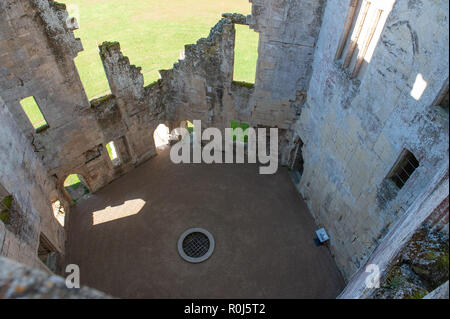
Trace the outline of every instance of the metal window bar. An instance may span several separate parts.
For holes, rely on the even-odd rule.
[[[406,171],[404,167],[401,167],[401,168],[405,173],[407,176],[408,179],[411,175]]]
[[[412,154],[407,154],[402,162],[405,164],[403,165],[399,165],[397,169],[392,178],[397,185],[397,186],[401,188],[405,185],[407,181],[419,165],[419,163]],[[402,174],[406,174],[403,177]]]
[[[410,176],[414,172],[416,168],[409,163],[405,163],[407,164],[403,167],[403,170],[407,170],[407,174]]]
[[[396,173],[395,176],[396,174],[396,176],[400,181],[402,185],[399,187],[402,187],[405,183],[407,181],[403,181],[403,180],[400,176],[400,175]]]
[[[419,163],[416,159],[417,164],[410,163],[412,162],[407,158],[406,159],[413,168],[416,169],[419,165]]]

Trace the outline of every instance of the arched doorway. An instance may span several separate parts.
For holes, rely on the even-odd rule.
[[[300,180],[303,174],[304,168],[304,162],[302,149],[303,145],[303,142],[299,137],[296,142],[297,147],[295,149],[295,156],[292,158],[294,159],[293,163],[291,167],[295,177],[297,183],[301,181]]]
[[[71,174],[65,179],[64,183],[64,187],[67,193],[70,197],[74,203],[75,203],[81,199],[85,195],[90,193],[89,188],[88,188],[86,183],[81,175],[77,174]]]

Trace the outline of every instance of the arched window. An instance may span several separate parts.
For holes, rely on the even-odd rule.
[[[158,148],[162,147],[169,144],[169,128],[164,124],[159,124],[157,128],[155,129],[153,137],[154,137],[155,146]]]
[[[57,199],[52,202],[52,205],[53,213],[60,225],[64,227],[65,219],[65,209],[60,200]]]

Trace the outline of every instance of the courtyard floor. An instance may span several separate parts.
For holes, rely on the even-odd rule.
[[[98,289],[116,297],[131,298],[335,298],[344,287],[344,282],[326,246],[317,247],[314,242],[316,225],[306,205],[292,183],[287,168],[280,168],[275,175],[259,175],[257,164],[173,164],[170,160],[168,147],[158,155],[74,206],[69,216],[66,264],[79,264],[82,284]],[[187,263],[179,255],[177,249],[178,238],[185,230],[194,227],[200,227],[209,231],[215,238],[215,249],[210,259],[198,264]]]

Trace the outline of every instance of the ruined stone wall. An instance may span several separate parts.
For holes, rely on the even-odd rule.
[[[411,238],[392,261],[387,270],[383,275],[380,284],[380,289],[375,290],[372,296],[374,298],[393,299],[391,298],[400,299],[410,298],[418,299],[433,291],[446,282],[448,282],[449,276],[449,251],[448,224],[449,202],[447,197],[436,208],[420,227],[414,233]]]
[[[14,259],[32,267],[46,269],[37,257],[39,241],[39,236],[41,232],[51,241],[60,254],[64,253],[65,234],[63,229],[54,217],[51,202],[54,198],[61,197],[56,187],[56,180],[50,177],[25,137],[20,131],[7,107],[0,96],[0,186],[3,190],[3,195],[8,194],[12,196],[12,206],[6,219],[0,223],[0,255]]]
[[[65,282],[64,278],[57,276],[48,274],[39,270],[30,268],[6,258],[0,257],[0,299],[110,299],[111,297],[97,290],[86,287],[75,288],[71,289],[67,288]]]
[[[443,208],[445,212],[446,200],[449,193],[449,168],[448,163],[437,170],[435,174],[430,180],[430,187],[425,188],[423,193],[418,196],[407,210],[405,214],[402,214],[381,241],[381,242],[375,250],[370,256],[366,264],[357,271],[351,278],[343,291],[338,298],[367,298],[378,292],[379,290],[367,286],[366,282],[370,274],[373,274],[373,266],[371,272],[366,272],[366,265],[374,265],[378,268],[380,282],[389,275],[389,267],[396,262],[396,258],[405,248],[415,234],[423,232],[421,228],[424,225],[434,233],[433,221],[436,217],[441,215]],[[443,236],[447,236],[446,248],[441,246],[448,256],[448,235],[443,231],[439,231]],[[418,243],[417,247],[418,251],[428,249],[427,244]],[[412,257],[420,257],[420,254],[415,253]],[[448,258],[447,260],[447,271],[448,269]],[[434,237],[433,242],[437,242]]]
[[[19,204],[18,208],[23,214],[24,222],[18,237],[2,226],[3,254],[35,266],[40,230],[60,252],[64,255],[64,233],[52,215],[51,202],[60,199],[68,213],[71,200],[63,185],[64,181],[69,174],[80,174],[90,191],[95,191],[122,175],[155,154],[153,132],[159,122],[158,118],[160,111],[149,107],[149,100],[155,99],[154,87],[143,88],[133,81],[136,71],[118,51],[102,52],[109,60],[104,63],[114,96],[107,96],[90,102],[87,98],[73,60],[82,49],[80,40],[74,38],[73,31],[66,22],[68,16],[64,5],[50,0],[6,0],[0,2],[0,94],[5,116],[1,118],[2,124],[1,148],[3,153],[0,164],[3,185]],[[48,125],[44,130],[36,130],[30,122],[20,104],[21,99],[30,96],[34,97]],[[106,144],[111,141],[115,142],[121,164],[114,165],[107,154]],[[114,78],[118,73],[125,72],[119,79]],[[109,61],[114,67],[107,68]],[[125,85],[117,84],[122,80]]]
[[[80,40],[74,38],[73,32],[66,23],[67,15],[64,5],[48,0],[10,0],[1,2],[0,13],[0,46],[1,50],[0,61],[1,69],[0,92],[21,130],[25,134],[50,174],[58,179],[58,187],[64,191],[63,182],[69,174],[80,174],[90,191],[95,191],[128,171],[154,154],[153,132],[146,124],[157,115],[149,112],[148,104],[143,104],[141,94],[145,95],[150,91],[141,87],[141,91],[134,93],[134,99],[128,93],[127,89],[114,87],[114,80],[109,79],[112,90],[118,97],[103,97],[89,103],[73,60],[82,48]],[[49,126],[46,130],[38,132],[32,126],[21,107],[20,101],[27,96],[33,96],[38,104]],[[116,166],[111,162],[105,147],[109,141],[114,141],[118,149],[122,165]],[[115,59],[116,68],[127,68]],[[122,78],[127,83],[133,83],[126,74]],[[110,78],[115,76],[108,73],[109,69],[105,68]]]
[[[346,279],[357,271],[418,196],[430,186],[431,177],[448,161],[448,111],[434,104],[448,82],[448,2],[441,0],[431,2],[398,0],[392,2],[381,22],[381,34],[372,56],[363,61],[359,74],[353,78],[335,58],[353,0],[338,1],[296,0],[253,0],[252,15],[226,14],[211,30],[209,36],[185,47],[184,57],[169,70],[160,70],[161,80],[145,87],[140,68],[135,66],[122,54],[118,43],[104,43],[98,48],[112,94],[88,102],[73,60],[82,47],[65,23],[67,16],[64,6],[49,0],[5,0],[0,3],[0,94],[13,118],[15,129],[9,124],[10,135],[16,134],[11,145],[19,150],[26,144],[32,149],[35,159],[41,162],[46,172],[42,176],[18,175],[15,187],[22,181],[47,180],[43,185],[54,183],[59,195],[64,191],[63,182],[69,173],[81,174],[91,191],[95,191],[156,154],[152,133],[159,123],[166,123],[172,130],[185,120],[202,120],[203,127],[227,128],[232,120],[245,122],[254,127],[279,127],[281,163],[292,167],[300,144],[304,163],[303,174],[297,186],[318,223],[326,228],[331,238],[331,250]],[[255,86],[233,82],[235,23],[248,24],[260,37]],[[401,190],[393,192],[386,184],[386,178],[404,149],[411,151],[421,164]],[[20,105],[20,99],[34,95],[49,126],[38,133],[30,124]],[[121,165],[115,167],[104,148],[109,141],[114,141],[119,151]],[[427,84],[419,98],[412,92],[420,79]],[[55,190],[40,188],[32,182],[30,191],[55,195]],[[29,220],[43,215],[47,208],[43,204]],[[13,172],[6,165],[2,172],[11,179]],[[14,158],[4,158],[8,162],[22,163]],[[38,229],[29,231],[34,239]],[[15,195],[22,190],[7,190]],[[11,188],[12,182],[6,182],[3,186]],[[21,137],[28,143],[18,144]],[[51,229],[54,237],[59,232]]]
[[[160,71],[162,78],[160,82],[162,87],[161,94],[167,120],[172,128],[178,127],[181,121],[202,120],[202,128],[211,127],[223,129],[230,126],[230,120],[246,122],[251,122],[251,97],[254,89],[252,85],[245,85],[233,81],[234,53],[235,41],[235,23],[246,24],[246,18],[238,14],[225,14],[223,18],[212,28],[208,37],[200,39],[197,43],[185,46],[184,58],[174,65],[173,69]]]
[[[356,78],[351,78],[335,58],[340,39],[343,32],[351,1],[327,1],[320,33],[312,67],[313,71],[307,94],[307,99],[294,130],[303,142],[304,172],[298,186],[317,222],[326,228],[330,236],[331,249],[337,263],[347,280],[363,264],[397,219],[404,214],[414,199],[430,186],[431,178],[439,168],[448,163],[448,110],[435,105],[436,99],[448,81],[448,1],[415,1],[397,0],[390,11],[371,59],[364,61],[360,72]],[[386,185],[386,178],[404,149],[410,150],[421,163],[404,186],[397,192],[391,192]],[[412,92],[420,76],[427,83],[423,93],[418,97]]]
[[[304,0],[300,1],[288,0],[279,1],[263,0],[252,0],[252,14],[249,19],[250,27],[260,34],[257,71],[251,123],[254,127],[258,125],[275,126],[281,129],[289,129],[300,113],[303,96],[307,91],[312,71],[312,64],[318,35],[321,26],[323,6],[325,1],[319,0]]]
[[[144,80],[141,72],[141,68],[130,64],[129,58],[123,56],[118,42],[113,43],[105,42],[99,47],[100,55],[111,90],[112,96],[107,99],[107,109],[112,113],[105,116],[106,112],[102,111],[101,124],[103,135],[106,140],[116,140],[120,138],[123,132],[127,132],[127,143],[126,147],[128,151],[121,152],[122,154],[128,153],[128,160],[124,160],[126,166],[127,162],[134,164],[147,159],[156,154],[153,138],[154,131],[158,125],[164,122],[163,117],[163,110],[160,99],[160,88],[158,83],[144,87]],[[106,108],[103,102],[94,107],[100,120],[99,110]]]

